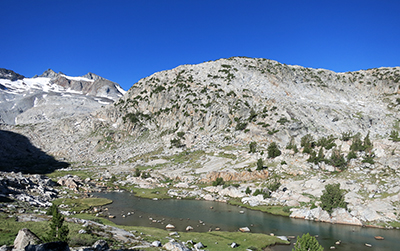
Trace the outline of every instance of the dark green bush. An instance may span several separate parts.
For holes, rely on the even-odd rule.
[[[310,236],[308,232],[307,234],[303,234],[302,237],[299,237],[298,235],[297,239],[296,243],[295,243],[293,251],[323,251],[324,249],[319,243],[315,237],[314,236]]]
[[[253,196],[256,196],[261,194],[261,196],[262,194],[264,199],[270,198],[270,193],[265,191],[259,190],[261,189],[256,189],[256,190],[253,194]]]
[[[316,143],[315,142],[313,137],[309,134],[307,134],[301,138],[301,147],[303,147],[303,153],[307,153],[311,154],[312,150],[315,146]]]
[[[224,185],[225,183],[222,177],[218,177],[217,179],[216,177],[216,180],[212,182],[212,184],[213,186]]]
[[[177,132],[177,136],[181,138],[183,138],[185,134],[185,132]]]
[[[375,156],[373,152],[365,154],[365,156],[363,158],[362,162],[365,163],[373,164],[375,163],[373,157],[374,159],[374,155]]]
[[[246,194],[251,194],[252,191],[251,190],[248,186],[245,191]]]
[[[359,133],[354,136],[353,137],[353,141],[351,147],[350,145],[350,150],[357,152],[358,151],[363,151],[368,152],[372,150],[373,146],[373,145],[369,137],[369,131],[368,133],[364,139],[365,140],[361,140],[361,136]]]
[[[281,152],[278,147],[276,143],[274,142],[273,142],[268,146],[267,150],[268,154],[268,158],[274,158],[281,155]]]
[[[235,128],[235,130],[240,131],[244,130],[244,128],[245,130],[248,124],[247,122],[238,122]]]
[[[273,181],[268,184],[267,183],[267,188],[272,192],[276,191],[281,185],[282,184],[278,181],[277,180]]]
[[[343,155],[340,150],[341,149],[334,149],[331,156],[329,160],[329,164],[333,166],[337,167],[341,169],[347,165],[346,161]]]
[[[340,184],[329,184],[325,186],[325,190],[323,190],[323,193],[321,197],[321,208],[326,211],[330,214],[332,213],[334,208],[346,208],[347,206],[345,201],[344,200],[344,190],[340,189]]]
[[[50,224],[50,230],[45,234],[47,235],[43,238],[45,242],[52,242],[59,241],[68,242],[69,240],[68,233],[69,235],[69,230],[68,226],[63,224],[64,222],[64,218],[60,212],[58,210],[57,206],[54,204],[48,209],[47,214],[51,213],[52,217]]]
[[[351,133],[352,132],[343,132],[342,135],[341,140],[344,141],[348,141],[353,137]]]
[[[357,154],[353,151],[350,151],[347,156],[347,161],[350,161],[352,159],[356,159],[357,158]]]
[[[298,149],[296,145],[293,137],[292,137],[289,143],[286,147],[286,149],[290,149],[294,151],[296,154],[298,151]]]
[[[392,130],[389,137],[391,141],[392,140],[394,142],[398,142],[400,141],[399,132],[395,130]]]
[[[175,138],[170,140],[171,147],[175,147],[180,148],[178,147],[183,147],[183,146],[179,138]]]
[[[249,145],[249,150],[250,148],[249,153],[255,153],[256,152],[256,148],[257,144],[256,142],[251,142]]]
[[[333,148],[333,147],[337,145],[333,142],[337,139],[332,135],[329,136],[325,138],[325,137],[320,138],[317,142],[316,145],[319,146],[323,147],[328,150]]]
[[[260,159],[258,159],[257,164],[257,169],[255,170],[260,170],[264,169],[264,166],[263,161],[260,157]]]

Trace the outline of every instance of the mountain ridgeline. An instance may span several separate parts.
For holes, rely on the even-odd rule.
[[[386,136],[398,121],[400,104],[400,68],[382,68],[343,73],[337,73],[326,70],[285,65],[271,60],[236,57],[203,63],[198,65],[183,65],[171,70],[156,73],[139,81],[119,100],[112,107],[108,107],[106,112],[111,120],[117,123],[119,128],[133,134],[147,130],[162,135],[178,132],[191,132],[203,134],[216,134],[221,133],[229,137],[238,137],[242,139],[268,141],[277,139],[287,143],[291,138],[309,133],[321,136],[342,134],[346,132]]]
[[[337,73],[327,70],[285,65],[275,61],[264,59],[236,57],[193,65],[183,65],[171,70],[159,72],[142,79],[131,87],[123,96],[112,103],[103,107],[99,105],[88,108],[84,101],[73,107],[72,112],[62,116],[43,117],[43,111],[47,110],[46,102],[40,102],[28,112],[16,117],[25,124],[31,123],[35,130],[28,130],[22,127],[12,129],[30,137],[36,146],[55,156],[64,158],[68,161],[79,161],[111,164],[120,163],[130,163],[136,156],[151,152],[161,148],[166,149],[177,146],[189,149],[216,149],[231,145],[246,145],[253,141],[265,145],[276,141],[281,148],[293,141],[299,144],[302,136],[309,134],[317,139],[331,135],[338,137],[345,133],[367,135],[379,139],[388,139],[391,132],[399,130],[400,90],[400,68],[381,68],[342,73]],[[61,73],[48,72],[43,77],[49,76],[66,90],[87,90],[77,79],[65,82],[67,78]],[[68,100],[66,95],[56,94]],[[41,109],[37,108],[38,104],[42,104]],[[84,78],[90,80],[90,74]]]

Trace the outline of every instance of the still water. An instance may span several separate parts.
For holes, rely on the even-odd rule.
[[[211,229],[219,228],[223,231],[237,231],[241,227],[249,227],[252,233],[261,233],[288,236],[297,236],[307,232],[313,235],[318,235],[318,240],[325,250],[329,250],[331,246],[336,246],[336,250],[344,250],[348,251],[361,250],[400,250],[400,230],[390,230],[323,223],[272,215],[265,213],[248,209],[217,202],[190,200],[176,200],[172,199],[164,200],[152,200],[139,198],[130,193],[96,193],[95,196],[100,197],[104,197],[113,200],[113,203],[107,206],[109,213],[116,216],[112,221],[120,225],[143,226],[155,227],[165,229],[166,224],[172,224],[176,227],[175,231],[185,231],[187,226],[192,226],[194,231],[208,231]],[[273,250],[292,250],[293,246],[276,246]],[[383,236],[385,240],[375,240],[373,236]],[[334,245],[337,240],[341,240],[341,245]],[[366,243],[371,244],[372,247],[365,246]]]

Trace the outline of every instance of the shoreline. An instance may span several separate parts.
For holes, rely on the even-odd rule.
[[[269,214],[275,216],[287,217],[289,218],[308,221],[317,222],[328,224],[336,224],[340,225],[353,226],[369,228],[373,228],[389,230],[400,230],[399,228],[393,227],[388,227],[382,226],[375,224],[364,224],[360,225],[332,222],[328,222],[316,220],[302,218],[290,217],[290,214],[280,211],[274,213],[274,211],[268,209],[274,208],[281,209],[286,206],[268,206],[264,205],[255,207],[253,207],[244,203],[238,202],[234,202],[236,201],[233,197],[231,200],[221,201],[216,201],[214,202],[225,203],[233,206],[242,207],[251,210]],[[160,196],[161,197],[154,196],[156,197],[141,196],[141,194],[126,190],[127,189],[112,190],[102,191],[107,193],[114,192],[120,193],[125,192],[133,194],[135,197],[152,200],[191,200],[208,201],[201,198],[181,198],[167,197],[167,198]],[[265,209],[257,208],[258,207],[265,207]]]

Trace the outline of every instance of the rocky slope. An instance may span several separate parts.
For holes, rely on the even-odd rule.
[[[338,73],[326,70],[284,65],[272,60],[235,57],[194,65],[183,65],[171,70],[156,73],[139,81],[122,97],[115,102],[90,113],[49,120],[38,120],[36,124],[26,124],[36,120],[19,118],[26,123],[22,126],[3,125],[1,130],[9,130],[27,136],[34,145],[57,159],[62,158],[74,167],[84,167],[96,172],[108,171],[119,178],[120,182],[146,187],[167,186],[161,181],[172,180],[186,181],[185,187],[196,190],[191,192],[179,187],[171,189],[170,195],[181,197],[188,194],[214,200],[227,200],[233,197],[239,198],[244,204],[261,205],[302,206],[308,210],[316,206],[325,184],[338,183],[347,191],[346,199],[353,213],[349,221],[366,223],[370,220],[383,222],[398,221],[399,210],[398,185],[400,168],[398,144],[400,92],[400,67],[384,68]],[[308,134],[316,141],[333,137],[334,147],[322,149],[326,161],[308,161],[311,155],[302,151],[301,139]],[[238,188],[231,188],[229,192],[210,189],[200,191],[190,188],[190,184],[213,181],[217,176],[240,182],[239,177],[252,177]],[[267,201],[259,196],[245,195],[245,188],[250,187],[252,191],[265,188],[269,184],[268,176],[280,181],[282,185]],[[354,159],[347,158],[354,138],[344,139],[359,133],[362,140],[367,134],[372,141],[372,149],[357,152]],[[50,71],[43,76],[50,76],[64,88],[82,91],[76,81]],[[260,158],[264,160],[267,173],[261,180],[250,174],[256,170],[256,162]],[[313,218],[326,217],[318,210],[293,212],[293,217]],[[347,163],[346,167],[338,168],[328,161],[338,150]],[[268,158],[266,153],[271,142],[276,142],[282,153],[278,158]],[[153,177],[149,179],[132,177],[135,168],[145,169]],[[371,209],[368,217],[365,213],[372,201],[384,207]],[[249,142],[256,142],[257,150],[249,154]],[[299,152],[286,148],[289,144],[297,146]]]

